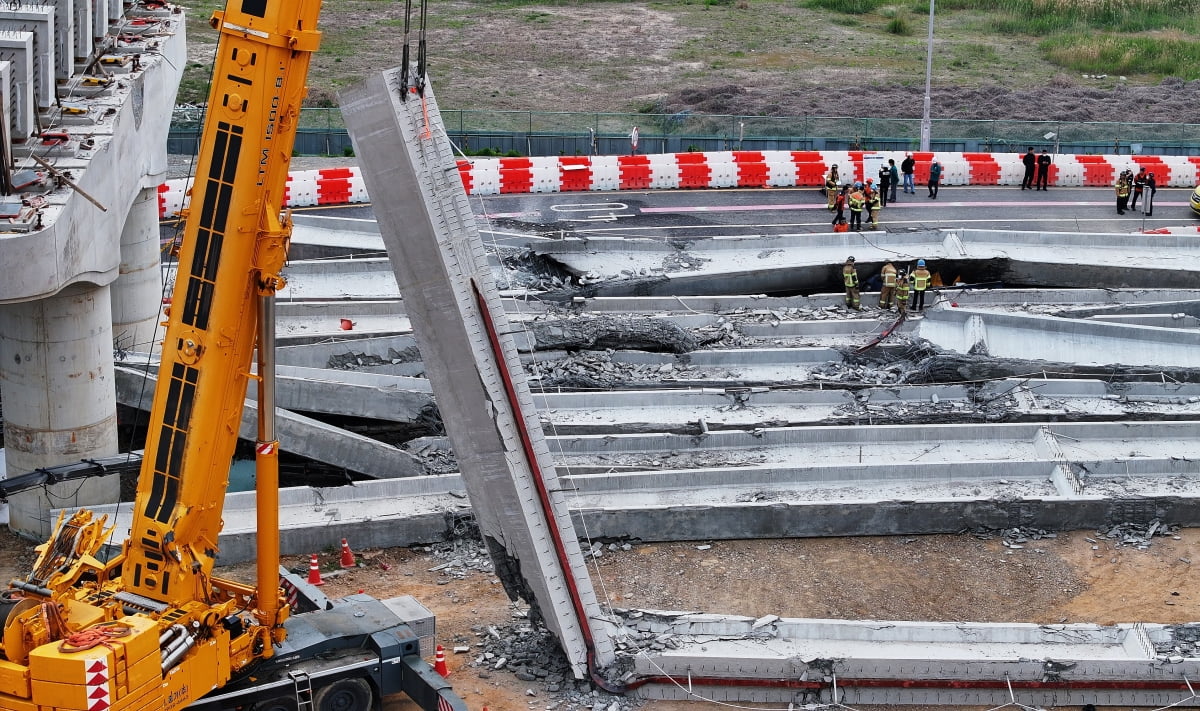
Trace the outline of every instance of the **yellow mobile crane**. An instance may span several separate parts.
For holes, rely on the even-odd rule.
[[[319,46],[319,0],[230,0],[227,9],[212,16],[219,40],[198,163],[161,354],[161,362],[128,538],[118,554],[105,561],[99,554],[112,528],[86,509],[60,519],[27,577],[10,583],[0,653],[0,709],[7,711],[229,711],[370,711],[388,694],[405,691],[427,711],[465,711],[465,706],[421,658],[419,637],[408,623],[428,616],[410,597],[380,601],[362,594],[329,601],[295,576],[280,577],[278,527],[278,444],[273,431],[274,295],[280,287],[292,226],[280,209],[310,57]],[[248,377],[258,381],[261,414],[256,445],[258,557],[255,586],[213,576],[229,467],[236,443]],[[257,339],[258,371],[250,374]]]

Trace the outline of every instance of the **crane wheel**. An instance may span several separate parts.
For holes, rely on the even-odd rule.
[[[315,695],[314,702],[315,711],[370,711],[374,708],[372,688],[366,680],[361,678],[345,678],[334,682],[318,690]]]

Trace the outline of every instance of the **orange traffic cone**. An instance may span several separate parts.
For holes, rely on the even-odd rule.
[[[444,647],[440,644],[436,646],[434,670],[444,678],[450,676],[450,671],[449,671],[446,663]]]
[[[323,581],[321,578],[317,554],[312,554],[310,560],[310,564],[307,582],[312,585],[317,586],[323,585]]]
[[[355,557],[348,544],[347,539],[343,538],[341,541],[340,566],[344,569],[356,567]]]

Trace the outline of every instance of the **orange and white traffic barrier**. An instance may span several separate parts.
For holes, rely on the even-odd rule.
[[[842,181],[878,179],[864,169],[873,159],[892,160],[899,166],[905,157],[905,151],[723,151],[597,156],[550,156],[459,159],[456,167],[467,194],[476,196],[518,193],[742,187],[820,187],[830,166],[837,164]],[[1200,156],[1094,155],[1057,154],[1050,168],[1049,185],[1058,187],[1111,186],[1121,171],[1142,168],[1154,173],[1158,187],[1190,187],[1200,181]],[[945,185],[1018,185],[1024,177],[1020,152],[946,152],[911,152],[915,162],[915,183],[925,185],[933,158],[943,164],[942,180]],[[350,204],[370,201],[358,167],[292,171],[285,192],[285,207]],[[187,179],[171,179],[158,188],[159,218],[175,217],[187,204]]]

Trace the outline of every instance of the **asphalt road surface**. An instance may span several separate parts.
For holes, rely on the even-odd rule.
[[[500,235],[526,232],[555,232],[668,238],[673,236],[830,233],[832,216],[826,209],[824,196],[814,188],[729,189],[525,194],[473,197],[469,201],[484,231]],[[1101,233],[1131,233],[1164,227],[1200,226],[1188,205],[1190,188],[1159,188],[1152,216],[1144,216],[1140,209],[1118,216],[1111,188],[1052,188],[1047,191],[1022,191],[1017,186],[942,187],[936,200],[928,198],[926,189],[919,186],[916,195],[898,194],[899,201],[890,204],[880,213],[880,231],[909,231],[956,227],[1005,230]],[[351,206],[339,209],[320,209],[321,213],[363,218],[373,217],[370,206]]]

